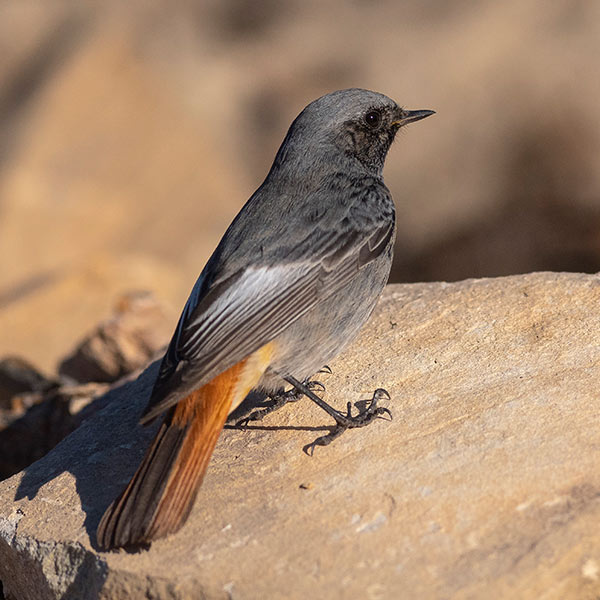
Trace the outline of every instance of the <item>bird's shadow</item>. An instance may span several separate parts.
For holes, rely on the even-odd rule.
[[[31,500],[35,498],[42,487],[53,482],[60,475],[66,471],[72,474],[85,517],[84,526],[94,550],[99,551],[96,541],[96,528],[105,510],[122,490],[135,471],[158,426],[160,419],[146,427],[139,425],[139,419],[146,405],[158,371],[159,361],[155,361],[135,379],[118,384],[84,409],[90,416],[72,433],[41,459],[24,469],[14,497],[15,501],[25,498]],[[252,393],[230,417],[227,429],[243,429],[232,424],[244,413],[265,405],[266,395]],[[285,430],[314,431],[328,430],[328,427],[279,426],[253,426],[249,428],[271,431]],[[60,488],[56,487],[50,493],[59,495]]]

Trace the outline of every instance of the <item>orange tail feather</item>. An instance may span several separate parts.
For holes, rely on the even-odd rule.
[[[245,361],[241,361],[181,401],[168,412],[138,469],[125,489],[106,511],[98,526],[97,537],[99,546],[105,549],[140,545],[175,532],[183,525],[189,515],[213,451],[230,409],[234,396],[239,396],[238,383],[248,377],[241,377]],[[261,373],[251,378],[256,381]]]

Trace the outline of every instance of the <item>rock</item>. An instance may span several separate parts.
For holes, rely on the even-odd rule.
[[[5,409],[12,409],[12,400],[16,395],[28,392],[44,392],[56,385],[55,381],[48,378],[26,360],[16,356],[9,356],[0,360],[0,413]]]
[[[94,399],[106,392],[108,385],[99,383],[90,383],[82,385],[55,387],[46,392],[34,392],[13,397],[14,408],[10,421],[0,432],[0,481],[20,471],[43,456],[80,425],[82,421],[94,412],[93,407],[88,410],[84,410]]]
[[[327,416],[307,400],[288,406],[245,431],[229,427],[222,434],[190,519],[182,530],[139,553],[97,551],[94,531],[104,510],[134,472],[154,429],[136,426],[156,373],[156,362],[136,380],[117,385],[98,401],[105,407],[38,462],[0,484],[0,577],[7,597],[25,600],[115,598],[447,598],[592,599],[600,595],[600,475],[597,467],[600,431],[597,425],[600,366],[600,277],[591,275],[538,273],[499,279],[389,286],[362,336],[332,364],[333,375],[323,377],[327,399],[339,407],[370,398],[373,389],[383,386],[390,392],[394,419],[348,432],[310,458],[301,450],[331,424]]]
[[[81,342],[72,355],[63,360],[59,367],[59,374],[78,382],[112,382],[145,365],[168,341],[173,329],[173,325],[158,302],[150,292],[132,292],[123,296],[118,300],[113,317],[99,324],[97,328]]]
[[[91,401],[104,393],[108,389],[107,383],[123,378],[145,365],[168,341],[173,325],[153,295],[148,292],[131,292],[121,296],[116,303],[114,315],[97,326],[61,364],[59,369],[60,381],[47,379],[25,361],[14,357],[6,359],[0,363],[0,480],[20,471],[43,456],[59,442],[78,427],[84,419],[94,413],[99,403],[89,407]]]
[[[4,431],[23,416],[31,407],[53,392],[59,385],[57,381],[47,377],[27,361],[19,357],[10,356],[0,360],[0,480],[19,471],[33,461],[41,457],[44,453],[36,454],[27,449],[26,453],[36,457],[28,462],[14,461],[13,457],[21,453],[25,439],[20,435],[15,438],[10,434],[6,435]],[[28,440],[35,438],[40,431],[25,431]],[[6,439],[10,439],[8,444],[3,443]]]

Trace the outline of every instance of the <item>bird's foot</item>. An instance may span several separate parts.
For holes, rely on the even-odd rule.
[[[388,392],[381,388],[375,390],[372,398],[368,402],[365,408],[356,415],[352,417],[352,406],[351,402],[347,402],[347,410],[345,414],[336,410],[337,415],[332,415],[336,421],[336,426],[331,430],[329,434],[319,437],[313,442],[304,447],[304,451],[308,454],[312,456],[316,446],[324,446],[328,445],[348,429],[363,427],[371,423],[378,418],[383,418],[385,414],[391,421],[393,417],[391,411],[384,407],[378,406],[378,401],[385,398],[389,400],[390,396]]]
[[[305,394],[295,388],[289,390],[275,395],[270,398],[271,403],[264,408],[255,410],[245,417],[235,423],[236,427],[246,428],[250,422],[256,421],[260,421],[267,415],[277,410],[291,402],[297,402]],[[312,391],[325,392],[325,387],[320,381],[306,379],[303,383],[306,387]],[[324,372],[328,371],[319,371],[319,373]]]

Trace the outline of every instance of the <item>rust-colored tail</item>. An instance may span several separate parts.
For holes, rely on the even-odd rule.
[[[185,522],[190,512],[211,456],[235,396],[248,391],[239,389],[241,381],[249,379],[243,375],[245,361],[243,360],[188,396],[168,411],[141,464],[124,490],[107,510],[101,520],[97,530],[98,545],[103,549],[137,546],[177,531]],[[249,383],[253,385],[261,373],[256,374]]]

